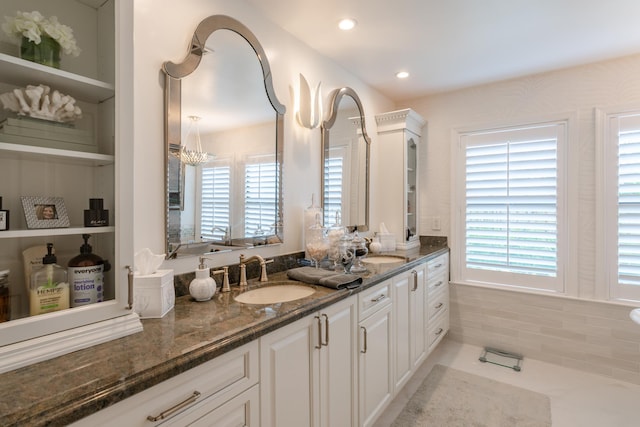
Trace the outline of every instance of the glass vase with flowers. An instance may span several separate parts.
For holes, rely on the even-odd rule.
[[[20,58],[59,69],[61,53],[78,56],[81,51],[77,44],[71,28],[59,22],[56,16],[45,18],[39,11],[27,12],[18,11],[15,17],[5,17],[5,21],[2,25],[3,32],[20,42]]]

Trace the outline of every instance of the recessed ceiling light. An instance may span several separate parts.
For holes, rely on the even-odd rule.
[[[404,79],[408,77],[409,77],[409,73],[406,71],[401,71],[396,73],[396,77],[400,79]]]
[[[356,20],[350,18],[346,18],[339,21],[338,26],[341,30],[347,31],[353,29],[356,25],[357,24]]]

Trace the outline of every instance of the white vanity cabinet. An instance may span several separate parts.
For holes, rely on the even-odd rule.
[[[62,56],[63,69],[67,60],[76,73],[45,66],[17,58],[18,46],[13,54],[0,52],[0,93],[41,83],[75,98],[84,113],[77,126],[92,135],[93,148],[89,149],[61,147],[57,142],[47,143],[47,137],[35,142],[33,135],[17,137],[6,132],[0,132],[0,195],[3,199],[3,209],[10,210],[10,229],[0,232],[0,270],[10,269],[11,320],[0,324],[0,373],[142,330],[138,316],[128,308],[128,266],[133,263],[132,212],[132,192],[130,183],[133,173],[131,160],[133,155],[131,112],[133,103],[131,95],[133,61],[131,57],[133,4],[122,0],[108,0],[95,5],[80,0],[60,2],[56,14],[62,23],[82,30],[74,33],[83,51],[78,59]],[[65,267],[70,259],[78,254],[85,233],[89,234],[93,252],[111,263],[111,271],[105,274],[105,302],[29,317],[29,293],[21,251],[31,247],[53,242],[59,265]],[[71,226],[60,228],[28,228],[21,202],[22,196],[63,198]],[[84,227],[84,210],[88,210],[91,197],[104,199],[104,209],[109,210],[109,227]],[[6,0],[2,7],[5,16],[13,16],[16,10],[24,10],[23,1]],[[51,2],[42,0],[42,6],[48,10]],[[88,19],[96,25],[83,25]]]
[[[358,294],[360,339],[359,348],[359,426],[371,426],[392,400],[394,391],[393,374],[393,349],[392,288],[393,284],[391,280],[387,280]]]
[[[137,427],[203,425],[210,426],[259,426],[260,397],[258,381],[259,377],[259,346],[256,340],[152,387],[81,420],[73,424],[74,427],[95,426],[122,426]]]
[[[356,357],[357,327],[356,296],[339,302],[260,338],[261,365],[260,383],[261,393],[261,427],[334,426],[357,426],[356,394],[357,384],[357,362]]]
[[[410,108],[376,115],[378,134],[377,150],[378,154],[378,169],[384,178],[377,183],[376,190],[378,203],[376,207],[380,220],[384,223],[390,232],[395,234],[397,249],[404,250],[419,247],[419,181],[418,177],[419,169],[419,153],[423,128],[427,122]]]
[[[427,324],[425,298],[426,292],[425,278],[426,274],[426,266],[424,264],[396,276],[392,280],[393,287],[394,351],[394,385],[395,391],[400,390],[411,377],[417,368],[426,359],[426,330]]]

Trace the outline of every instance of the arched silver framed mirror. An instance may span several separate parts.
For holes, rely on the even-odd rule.
[[[162,69],[165,75],[166,221],[165,229],[167,257],[242,249],[252,246],[283,243],[282,205],[283,121],[285,106],[278,101],[274,91],[270,67],[265,52],[253,33],[237,20],[222,14],[205,18],[196,28],[186,56],[181,63],[165,62]],[[200,153],[194,160],[179,156],[183,149]]]
[[[325,226],[336,223],[336,214],[338,211],[342,225],[352,230],[365,231],[369,230],[369,201],[370,147],[371,141],[366,132],[364,112],[360,99],[353,89],[346,87],[332,91],[330,98],[330,114],[328,119],[322,123],[321,131],[322,137],[322,204]]]

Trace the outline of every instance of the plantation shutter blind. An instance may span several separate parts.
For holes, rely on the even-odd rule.
[[[465,177],[464,238],[465,242],[464,277],[469,281],[560,291],[563,287],[558,255],[560,207],[558,158],[559,142],[564,141],[565,123],[553,123],[524,128],[495,130],[461,135],[461,141],[465,155]]]
[[[230,226],[230,190],[231,168],[227,161],[226,164],[211,164],[202,167],[201,202],[201,235],[203,239],[220,240],[224,239],[225,230]]]
[[[276,223],[276,198],[278,167],[277,163],[273,160],[274,155],[266,155],[264,156],[252,156],[245,166],[245,184],[244,193],[245,215],[244,219],[245,225],[245,237],[249,238],[257,235],[273,233],[273,230]]]
[[[617,267],[619,284],[623,285],[640,286],[640,115],[620,117],[618,135],[617,178],[617,211],[618,258]]]

